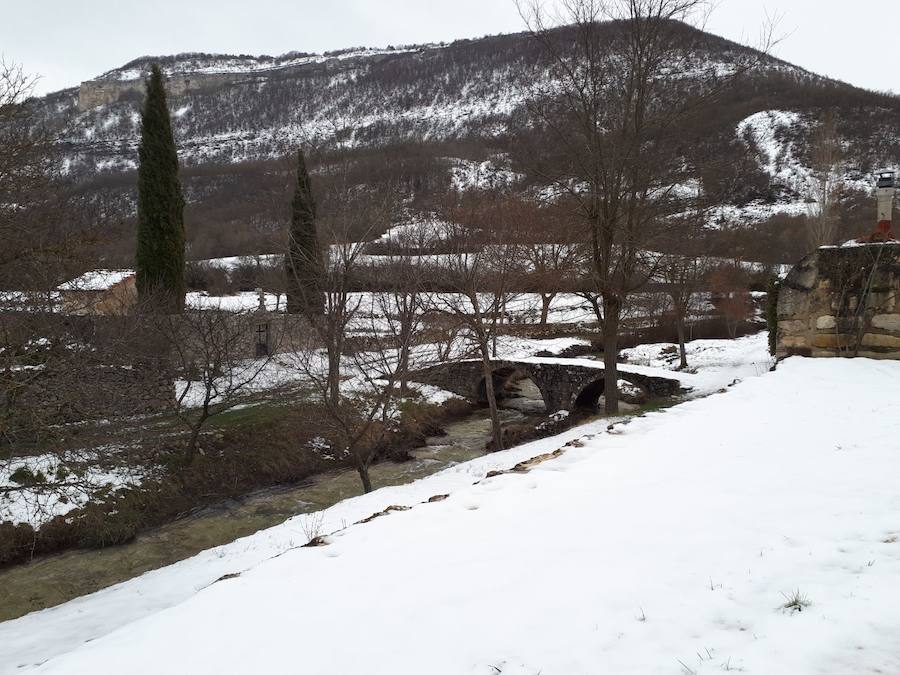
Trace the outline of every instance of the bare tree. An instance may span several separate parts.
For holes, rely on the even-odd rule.
[[[710,4],[704,0],[568,0],[550,17],[538,1],[519,5],[520,13],[545,55],[528,106],[535,131],[550,137],[549,149],[534,165],[536,174],[569,203],[584,225],[584,239],[590,243],[591,280],[601,300],[605,377],[605,412],[618,412],[617,375],[618,335],[623,307],[629,294],[642,286],[653,274],[654,258],[645,254],[674,224],[668,217],[683,210],[692,197],[679,188],[689,183],[692,171],[681,133],[687,124],[695,121],[727,83],[757,63],[762,53],[749,53],[731,63],[728,77],[713,76],[705,86],[692,86],[696,71],[704,69],[703,34],[687,25],[702,20]]]
[[[453,241],[454,249],[447,257],[447,285],[453,292],[440,295],[439,305],[448,313],[455,317],[464,330],[462,337],[468,344],[467,353],[472,354],[481,361],[486,401],[490,412],[493,449],[503,450],[503,434],[494,384],[492,358],[496,358],[496,340],[501,329],[506,307],[514,292],[513,283],[521,274],[521,255],[516,244],[501,243],[494,237],[503,207],[502,203],[488,198],[455,210],[447,225],[446,241]]]
[[[505,210],[505,219],[510,221],[505,228],[507,240],[518,243],[518,249],[523,259],[523,283],[525,288],[539,295],[541,304],[538,319],[539,325],[546,325],[552,303],[559,293],[574,286],[577,265],[581,252],[568,215],[556,205],[542,205],[509,198]]]
[[[723,264],[710,271],[708,281],[712,294],[712,302],[724,319],[729,338],[736,338],[738,326],[752,315],[752,308],[749,295],[747,273],[740,267],[740,261],[734,261],[730,264]]]
[[[192,463],[200,449],[199,440],[203,428],[210,419],[227,411],[246,399],[252,392],[252,387],[269,365],[278,346],[271,332],[271,318],[265,313],[245,311],[227,311],[217,306],[186,308],[182,314],[156,317],[155,328],[160,339],[159,352],[170,355],[172,362],[167,364],[179,378],[176,399],[176,414],[189,431],[184,456],[185,464]]]
[[[92,215],[80,203],[68,202],[60,180],[50,134],[42,127],[29,98],[35,82],[20,67],[0,61],[0,242],[0,346],[0,445],[15,446],[22,434],[43,436],[51,423],[60,419],[60,411],[84,408],[78,387],[92,378],[79,376],[96,365],[95,357],[103,350],[90,350],[84,342],[83,322],[64,320],[60,315],[58,285],[82,272],[94,241],[92,232],[81,222]]]
[[[679,369],[688,368],[686,349],[686,323],[691,313],[697,309],[697,300],[711,269],[705,226],[709,210],[699,207],[678,216],[680,223],[676,239],[665,243],[669,253],[661,255],[657,267],[657,280],[665,284],[665,292],[670,302],[670,312],[675,324],[679,349]]]
[[[382,277],[391,289],[375,296],[382,324],[373,326],[373,333],[377,334],[386,331],[397,350],[397,378],[399,382],[399,394],[401,398],[408,395],[411,354],[420,331],[424,326],[426,316],[435,303],[432,295],[425,292],[425,283],[431,269],[422,256],[391,253],[381,265],[389,271],[390,279]],[[431,242],[433,228],[424,222],[407,225],[392,235],[394,250],[405,251],[424,251]]]
[[[665,284],[667,293],[671,302],[671,313],[675,323],[679,350],[679,369],[688,368],[686,349],[686,322],[692,311],[696,309],[696,301],[708,272],[707,258],[699,254],[669,254],[664,256],[659,266],[659,278]]]
[[[811,155],[812,176],[809,187],[809,197],[812,202],[809,207],[807,221],[807,234],[810,248],[834,244],[837,237],[837,216],[835,209],[841,189],[841,184],[838,170],[843,153],[837,129],[838,120],[835,111],[827,111],[812,135],[810,151]]]
[[[369,469],[375,458],[378,437],[383,433],[391,413],[390,405],[400,370],[397,359],[389,362],[381,352],[385,342],[373,323],[378,305],[373,298],[354,291],[366,247],[365,242],[373,233],[385,229],[395,211],[393,192],[376,194],[352,178],[353,166],[343,152],[321,158],[319,174],[321,205],[318,209],[321,238],[331,242],[322,257],[322,274],[319,284],[322,300],[321,311],[307,311],[303,317],[309,330],[294,339],[291,359],[319,400],[339,446],[336,451],[352,461],[366,492],[373,490]],[[403,337],[395,343],[407,356],[403,369],[408,369],[408,352],[416,328],[409,320],[417,303],[406,295],[400,302],[407,324],[401,328],[394,321],[396,315],[390,312],[383,319],[390,323],[387,330]],[[370,349],[362,349],[350,342],[355,333],[364,336]]]
[[[32,232],[26,236],[21,227],[43,200],[42,191],[48,187],[48,175],[52,175],[49,138],[36,119],[29,98],[37,80],[25,74],[20,66],[0,61],[0,237],[4,243],[0,256],[0,288],[8,289],[22,282],[21,275],[34,271],[29,264],[43,238],[40,233]]]

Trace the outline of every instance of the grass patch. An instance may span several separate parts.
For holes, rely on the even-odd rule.
[[[782,611],[792,614],[800,612],[811,606],[811,603],[806,595],[802,594],[799,589],[797,589],[790,594],[781,593],[784,598],[784,602],[781,606]]]

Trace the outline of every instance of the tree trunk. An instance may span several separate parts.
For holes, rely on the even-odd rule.
[[[597,319],[599,325],[603,326],[603,313],[599,301],[599,297],[591,295],[587,298]]]
[[[488,404],[490,414],[492,429],[492,437],[494,445],[494,451],[503,450],[502,429],[493,382],[493,375],[486,341],[481,348],[482,355],[483,371],[485,383],[485,392]]]
[[[373,489],[369,472],[369,467],[361,458],[357,457],[356,460],[356,468],[362,483],[364,493],[370,493]]]
[[[680,359],[679,370],[686,369],[688,366],[686,354],[684,317],[679,315],[676,319],[677,334],[678,338]]]
[[[619,394],[617,383],[618,379],[617,358],[618,354],[618,330],[620,318],[620,303],[618,297],[612,294],[603,294],[603,315],[602,330],[604,350],[604,393],[605,403],[604,410],[606,414],[613,415],[618,414],[619,410],[618,402]]]
[[[329,400],[331,405],[336,409],[340,404],[340,362],[341,356],[340,349],[338,344],[333,344],[329,346],[327,357],[328,359],[328,366],[327,383]]]
[[[407,397],[408,392],[409,362],[410,349],[410,345],[412,337],[412,329],[411,322],[406,315],[401,319],[400,340],[400,349],[398,359],[397,375],[399,380],[399,394],[401,398]]]
[[[734,339],[736,338],[738,323],[737,319],[730,317],[726,316],[725,320],[727,333],[730,339]]]
[[[403,344],[400,351],[398,367],[399,387],[399,394],[401,398],[407,397],[408,393],[409,356],[409,348],[408,344]]]
[[[203,418],[196,423],[191,429],[191,434],[185,450],[184,460],[187,465],[191,465],[195,458],[201,427],[206,418]]]
[[[497,359],[497,344],[499,328],[502,324],[502,310],[500,304],[500,297],[495,296],[493,307],[494,311],[500,316],[494,318],[493,322],[494,326],[491,332],[491,358]]]
[[[542,294],[541,299],[542,306],[541,307],[540,322],[539,320],[540,325],[546,325],[548,319],[549,309],[554,295]]]

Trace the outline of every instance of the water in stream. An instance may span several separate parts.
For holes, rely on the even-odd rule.
[[[359,477],[353,469],[321,475],[293,486],[265,490],[202,511],[143,533],[130,543],[104,549],[71,551],[47,557],[0,572],[0,622],[84,595],[191,556],[197,553],[280,523],[295,515],[317,511],[361,493]],[[412,451],[413,460],[402,463],[386,462],[371,467],[371,477],[375,487],[403,484],[434,473],[451,465],[481,456],[490,435],[490,421],[487,411],[477,411],[464,420],[448,424],[445,436],[429,438],[424,446]],[[501,413],[502,420],[507,423],[525,419],[522,410],[531,412],[543,407],[526,383],[519,397],[509,401]]]

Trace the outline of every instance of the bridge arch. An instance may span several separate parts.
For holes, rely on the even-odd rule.
[[[515,398],[516,390],[524,381],[530,381],[537,389],[541,395],[542,400],[545,399],[545,395],[538,378],[527,368],[516,365],[508,365],[495,368],[492,372],[492,379],[495,398],[498,403],[510,398]],[[479,404],[484,405],[488,404],[485,379],[484,375],[478,375],[472,398]],[[544,400],[544,409],[546,409],[546,401]]]
[[[495,391],[501,394],[515,381],[527,378],[533,382],[540,392],[546,410],[551,413],[561,409],[572,410],[575,406],[595,407],[603,388],[604,371],[602,367],[557,359],[530,359],[521,361],[496,360],[492,362],[492,375]],[[411,373],[410,379],[442,388],[477,402],[487,403],[483,364],[478,359],[440,364]],[[634,386],[633,390],[626,392],[625,400],[644,400],[674,395],[680,391],[680,382],[673,378],[647,375],[626,370],[618,371],[618,378]]]
[[[599,400],[604,394],[606,378],[603,376],[585,384],[576,394],[572,403],[572,409],[589,410],[596,410],[599,406]],[[623,377],[620,375],[619,379],[625,386],[619,385],[620,401],[630,404],[641,404],[650,399],[651,395],[648,389],[644,385],[630,381],[627,376]]]

